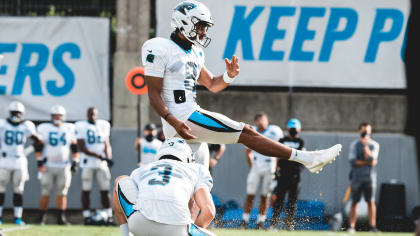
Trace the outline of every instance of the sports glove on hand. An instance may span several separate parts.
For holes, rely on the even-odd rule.
[[[76,161],[72,161],[71,166],[71,170],[72,174],[76,174],[79,170],[79,163]]]
[[[111,168],[114,164],[113,160],[111,159],[109,159],[105,157],[101,156],[101,160],[104,161],[106,161],[109,168]]]

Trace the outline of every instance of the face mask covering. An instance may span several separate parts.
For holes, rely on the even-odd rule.
[[[291,128],[289,131],[289,135],[294,138],[295,137],[299,134],[298,133],[295,128]]]
[[[154,140],[155,136],[151,134],[147,134],[149,135],[145,136],[145,139],[149,142],[150,142]]]
[[[13,115],[11,117],[10,115],[10,120],[15,123],[19,123],[21,120],[22,119],[17,116]]]
[[[53,124],[56,125],[60,125],[64,122],[62,120],[54,119],[53,120]]]

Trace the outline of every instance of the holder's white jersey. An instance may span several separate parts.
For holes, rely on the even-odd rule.
[[[138,210],[148,219],[161,223],[175,225],[185,225],[192,222],[188,204],[189,200],[195,192],[202,188],[206,188],[210,191],[213,185],[213,180],[208,170],[203,165],[195,163],[185,163],[178,161],[164,159],[141,167],[133,171],[130,176],[138,186],[139,191],[134,209]]]
[[[142,60],[145,70],[145,75],[150,76],[163,78],[163,82],[162,97],[170,112],[179,120],[186,121],[191,114],[199,107],[195,100],[196,94],[196,87],[197,80],[204,65],[205,59],[203,50],[199,47],[193,45],[191,49],[187,51],[182,48],[170,39],[158,37],[149,40],[145,42],[142,48]],[[174,128],[170,134],[164,133],[167,138],[173,137],[176,133]],[[163,126],[171,126],[162,119]]]
[[[154,162],[158,160],[156,155],[162,144],[162,142],[158,139],[156,138],[152,140],[152,142],[147,141],[145,138],[142,138],[141,141],[141,161],[142,165],[148,164]]]
[[[70,123],[64,123],[58,127],[51,123],[42,123],[37,127],[37,131],[40,136],[44,142],[43,156],[47,159],[46,166],[53,167],[59,167],[63,168],[71,163],[70,154],[70,145],[74,142],[76,142],[75,125]]]
[[[85,120],[83,121],[79,121],[75,123],[76,129],[76,135],[77,139],[82,139],[85,141],[86,147],[89,150],[105,157],[105,140],[109,139],[110,133],[110,122],[103,120],[98,120],[93,124]],[[106,161],[102,161],[95,157],[89,156],[81,152],[81,167],[96,168],[106,164]]]
[[[24,153],[24,146],[27,140],[27,138],[31,136],[36,133],[35,125],[29,120],[24,121],[17,125],[13,125],[5,119],[0,119],[0,160],[0,167],[5,168],[20,168],[20,163],[19,159],[25,156]]]
[[[263,155],[255,151],[252,151],[254,156],[253,163],[256,167],[261,168],[267,169],[267,171],[275,172],[276,161],[276,158]],[[283,132],[279,126],[273,125],[268,125],[267,129],[262,132],[261,134],[268,138],[274,140],[272,141],[278,142],[280,138],[283,138]],[[257,130],[257,127],[253,126],[254,130]]]

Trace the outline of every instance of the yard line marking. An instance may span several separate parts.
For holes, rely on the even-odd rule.
[[[5,230],[0,230],[0,232],[10,232],[15,231],[26,230],[32,228],[32,226],[28,225],[26,226],[22,226],[13,228],[3,229]]]

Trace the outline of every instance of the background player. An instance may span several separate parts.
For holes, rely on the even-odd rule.
[[[357,218],[357,204],[361,199],[362,193],[368,206],[368,214],[370,231],[374,232],[378,232],[376,225],[376,206],[375,201],[377,181],[377,174],[376,165],[378,164],[378,160],[380,145],[376,141],[371,138],[372,130],[372,126],[368,123],[363,122],[359,126],[359,130],[360,137],[352,142],[350,146],[349,159],[351,166],[350,178],[351,186],[351,197],[352,201],[349,214],[349,225],[348,232],[355,233],[355,230]]]
[[[214,24],[209,9],[202,3],[195,1],[185,1],[178,4],[173,11],[171,24],[174,30],[169,39],[163,38],[154,38],[145,42],[142,48],[142,61],[145,68],[145,77],[148,88],[149,99],[151,104],[162,119],[162,124],[165,135],[168,138],[178,135],[192,143],[192,147],[205,165],[208,155],[208,146],[202,143],[228,144],[233,143],[240,143],[264,155],[288,159],[302,163],[313,173],[320,171],[324,165],[334,160],[341,150],[341,145],[336,145],[330,149],[314,152],[297,151],[261,135],[248,125],[234,121],[223,115],[201,109],[195,101],[196,93],[196,81],[204,86],[210,91],[216,93],[221,91],[229,85],[239,73],[239,65],[237,56],[233,56],[231,60],[225,59],[226,71],[223,75],[215,76],[204,66],[204,53],[201,47],[205,47],[210,43],[210,39],[207,35],[207,29]]]
[[[79,155],[77,149],[77,140],[75,134],[75,128],[74,124],[64,122],[66,113],[65,108],[59,105],[55,105],[50,110],[51,118],[51,122],[40,124],[37,128],[38,133],[44,142],[43,150],[35,153],[38,164],[38,169],[41,174],[40,183],[41,181],[40,216],[40,224],[45,224],[47,220],[47,214],[50,196],[54,183],[56,186],[56,206],[59,211],[57,217],[57,221],[59,225],[69,224],[65,216],[65,212],[67,205],[67,195],[71,182],[71,167],[72,159],[69,158],[71,151],[73,159],[77,162],[79,161]]]
[[[152,123],[148,124],[144,127],[144,137],[138,138],[136,139],[135,148],[137,151],[141,150],[140,160],[138,160],[138,166],[144,165],[153,162],[157,160],[156,155],[162,143],[157,137],[157,134],[156,125]]]
[[[128,230],[136,236],[147,235],[160,235],[183,236],[190,235],[187,231],[196,229],[196,225],[205,228],[210,224],[215,214],[215,208],[210,193],[213,183],[213,181],[208,170],[201,164],[191,163],[193,158],[191,149],[183,139],[176,138],[166,139],[158,153],[159,161],[145,165],[133,171],[130,176],[121,176],[116,179],[113,194],[113,204],[116,214],[117,220],[120,225],[123,236],[128,236]],[[190,198],[194,199],[201,212],[195,221],[195,225],[191,224],[191,216],[188,205]]]
[[[93,224],[91,217],[90,204],[90,192],[92,188],[93,181],[97,182],[100,191],[101,203],[108,216],[108,223],[112,225],[112,209],[110,203],[109,189],[111,176],[109,167],[113,164],[112,160],[110,140],[110,125],[108,121],[98,119],[98,111],[94,106],[87,109],[87,120],[75,122],[78,147],[82,153],[81,157],[82,177],[82,196],[81,194],[84,221],[86,225]]]
[[[219,161],[222,157],[226,149],[226,145],[224,144],[208,144],[208,146],[210,154],[209,167],[210,173],[212,173],[212,168],[216,166]]]
[[[300,173],[304,167],[300,163],[287,161],[279,159],[277,163],[277,167],[276,176],[277,184],[273,192],[273,216],[270,223],[272,229],[275,229],[280,219],[280,215],[284,207],[284,199],[287,192],[288,198],[288,208],[286,211],[286,217],[285,224],[287,230],[294,230],[295,223],[294,218],[296,210],[296,205],[298,197],[300,180]],[[278,141],[289,147],[299,150],[305,150],[304,145],[304,141],[298,136],[301,131],[301,122],[297,119],[294,118],[289,120],[287,124],[288,130],[288,135]]]
[[[259,214],[257,220],[257,229],[264,227],[268,205],[268,198],[270,191],[270,187],[273,180],[276,163],[276,159],[272,157],[266,156],[246,148],[246,155],[248,163],[251,168],[247,178],[247,196],[244,205],[244,210],[242,226],[246,228],[248,227],[249,219],[253,204],[254,199],[261,180],[261,189],[259,209]],[[273,140],[278,140],[283,137],[283,133],[280,127],[269,124],[268,116],[263,112],[256,114],[254,119],[255,125],[254,129],[266,137]]]
[[[24,105],[19,102],[15,101],[10,103],[8,109],[10,116],[6,119],[0,119],[0,136],[1,142],[0,146],[1,150],[0,167],[0,225],[2,222],[2,214],[5,197],[5,193],[8,183],[12,181],[13,187],[14,221],[15,224],[24,225],[22,220],[23,204],[23,200],[24,184],[29,178],[27,163],[27,159],[24,153],[24,146],[28,137],[34,141],[35,148],[38,149],[42,143],[39,137],[36,133],[35,126],[31,121],[23,119],[23,114],[25,110]]]

